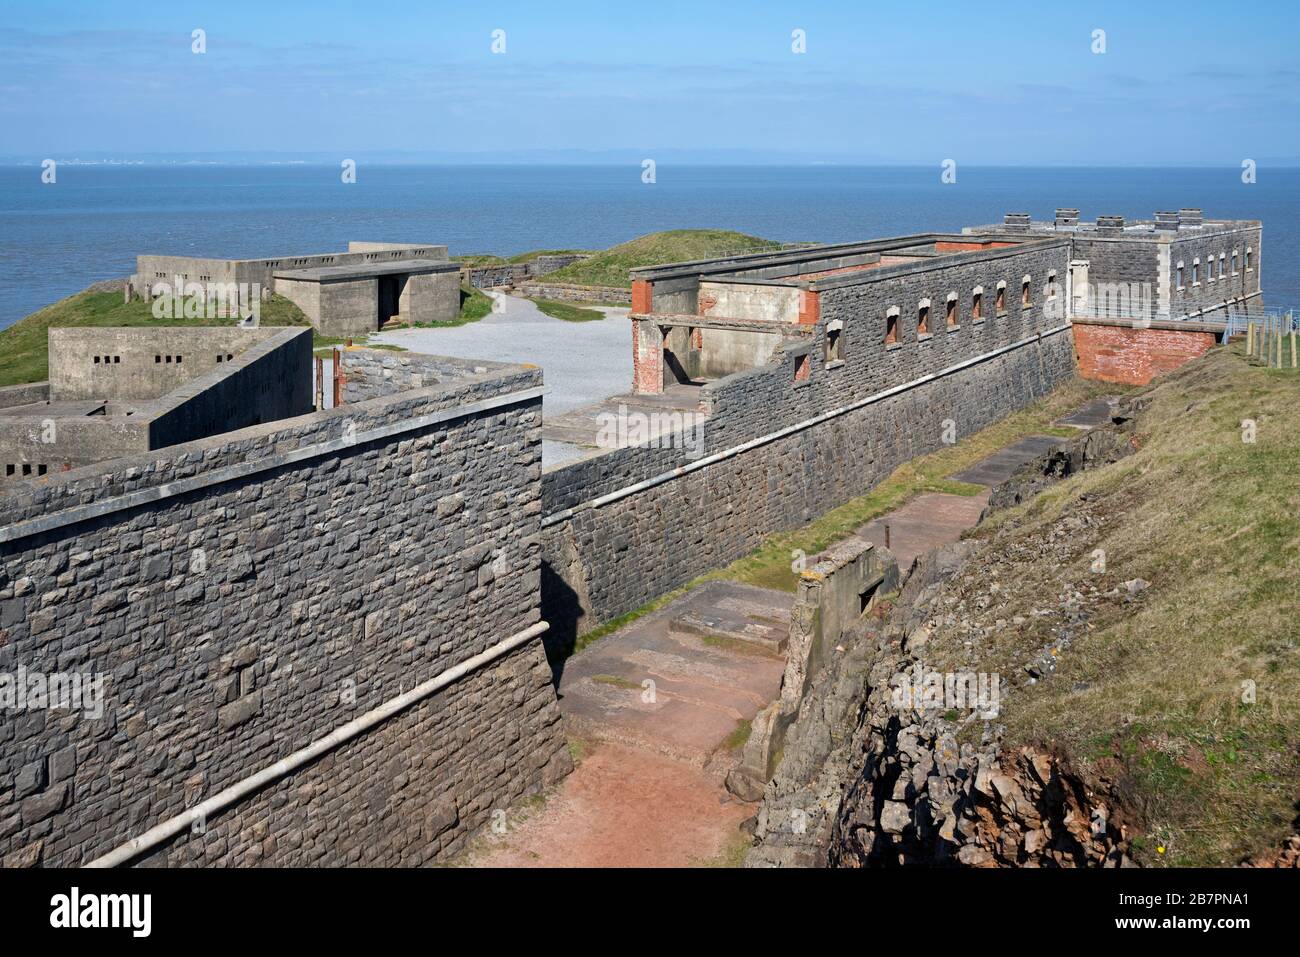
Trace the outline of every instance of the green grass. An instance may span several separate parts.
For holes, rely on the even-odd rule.
[[[728,736],[725,742],[725,747],[734,752],[742,750],[752,734],[752,719],[743,719],[737,722],[737,726]]]
[[[741,252],[759,252],[780,249],[780,243],[737,232],[720,230],[674,230],[649,234],[594,254],[589,258],[546,275],[543,280],[550,282],[630,288],[629,270],[633,268],[694,260]]]
[[[562,302],[544,299],[531,299],[543,313],[554,318],[570,322],[585,322],[605,319],[605,314],[595,309],[585,308],[572,303]]]
[[[927,667],[998,672],[1019,684],[1023,663],[1045,645],[1053,625],[1034,616],[1034,610],[1055,607],[1066,584],[1089,596],[1087,626],[1078,629],[1050,678],[1007,695],[1001,715],[1010,746],[1041,741],[1066,750],[1094,780],[1109,780],[1143,826],[1138,860],[1147,865],[1227,865],[1274,848],[1294,829],[1300,783],[1300,498],[1296,478],[1300,471],[1300,373],[1252,366],[1236,346],[1213,351],[1149,387],[1151,405],[1135,422],[1140,450],[1112,465],[1077,475],[1013,510],[994,516],[974,533],[990,547],[954,584],[954,592],[977,588],[990,565],[998,570],[998,601],[985,612],[966,610],[976,625],[993,628],[973,654],[963,647],[964,633],[939,627],[927,642]],[[1105,596],[1120,583],[1138,577],[1150,584],[1135,602]],[[1089,525],[1060,534],[1063,519],[1086,514]],[[1256,442],[1242,442],[1242,419],[1257,422]],[[1105,551],[1106,571],[1090,571],[1096,549]],[[1255,682],[1255,703],[1243,701],[1244,682]]]
[[[232,318],[157,319],[152,315],[152,304],[139,299],[124,303],[121,292],[85,292],[64,299],[32,314],[0,332],[0,386],[42,381],[48,378],[48,329],[52,327],[87,326],[154,326],[159,327],[236,325],[239,320]],[[299,308],[287,299],[274,295],[260,305],[260,323],[267,326],[305,326],[310,323]]]
[[[584,254],[590,254],[592,250],[566,249],[543,249],[527,251],[506,257],[491,254],[469,254],[449,257],[454,261],[473,267],[495,265],[524,263],[542,256]]]
[[[636,682],[620,676],[605,674],[592,675],[592,680],[599,683],[627,690],[638,690],[641,686]]]

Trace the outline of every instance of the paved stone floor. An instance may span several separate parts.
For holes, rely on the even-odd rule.
[[[954,480],[991,487],[1007,480],[1023,464],[1042,454],[1055,445],[1063,441],[1061,438],[1043,435],[1035,435],[1020,440],[992,454],[965,470],[950,476]]]
[[[568,659],[559,686],[560,706],[569,734],[581,741],[585,753],[575,770],[549,797],[543,809],[518,815],[505,834],[484,834],[462,862],[474,866],[687,866],[715,860],[743,839],[738,825],[756,812],[756,806],[735,800],[723,787],[723,778],[736,759],[728,741],[778,694],[784,659],[770,648],[771,632],[788,632],[791,595],[730,582],[710,582]],[[735,636],[751,634],[753,643]]]
[[[989,489],[973,496],[930,493],[921,495],[901,507],[862,526],[856,533],[879,547],[886,546],[885,527],[889,527],[889,549],[894,555],[901,571],[905,572],[917,556],[930,549],[957,541],[964,530],[975,525],[989,498]]]

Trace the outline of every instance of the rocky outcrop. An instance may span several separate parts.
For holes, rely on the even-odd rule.
[[[1081,774],[1063,754],[1046,745],[1003,746],[997,716],[1003,700],[1051,676],[1055,658],[1100,602],[1137,600],[1146,584],[1139,579],[1107,592],[1072,583],[1032,613],[1049,625],[1052,642],[1011,677],[925,673],[925,647],[939,627],[962,636],[970,648],[1008,622],[981,623],[985,609],[998,607],[997,545],[963,541],[920,557],[909,572],[898,596],[845,632],[822,672],[812,680],[787,731],[782,758],[764,793],[746,866],[893,866],[897,865],[1103,867],[1131,866],[1127,844],[1140,825],[1121,800],[1117,781]],[[1007,483],[1007,503],[1077,471],[1114,461],[1135,447],[1122,409],[1115,425],[1055,449]],[[1057,552],[1100,519],[1085,510],[1066,515],[1043,535],[1039,546],[1045,562],[1059,562]]]

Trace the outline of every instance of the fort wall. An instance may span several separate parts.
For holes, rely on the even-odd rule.
[[[545,471],[543,482],[543,602],[555,649],[581,633],[752,551],[771,533],[797,527],[873,487],[906,460],[942,448],[945,434],[962,438],[1035,401],[1075,374],[1073,347],[1063,309],[1069,242],[1058,240],[904,263],[817,282],[815,321],[795,325],[766,365],[708,382],[701,388],[706,458],[692,462],[680,449],[647,446],[612,450]],[[663,323],[690,324],[691,317],[654,314],[635,315],[638,333],[664,342]],[[832,322],[840,325],[841,359],[827,358],[827,335]],[[970,315],[971,293],[984,288],[984,319]],[[959,297],[955,323],[949,326],[943,305],[949,292]],[[918,331],[919,304],[929,300],[929,334]],[[886,342],[888,314],[897,309],[896,342]],[[1004,311],[996,310],[997,283],[1008,284]],[[1047,299],[1047,279],[1053,272],[1058,279],[1056,299]],[[1021,279],[1031,276],[1030,303],[1021,302]],[[649,291],[659,306],[659,288]]]
[[[491,651],[486,663],[391,718],[144,853],[136,863],[383,865],[424,863],[458,849],[498,808],[555,780],[569,768],[548,667],[536,638],[498,655],[501,641],[539,624],[540,371],[515,365],[479,373],[471,365],[449,381],[394,394],[364,396],[345,406],[8,487],[0,493],[0,670],[103,676],[103,715],[41,708],[9,712],[0,728],[0,860],[7,864],[83,865],[433,677]]]

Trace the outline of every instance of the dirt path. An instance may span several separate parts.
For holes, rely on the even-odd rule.
[[[485,834],[465,863],[479,867],[675,867],[728,862],[744,840],[738,826],[754,813],[754,807],[732,800],[715,777],[685,763],[635,747],[599,742],[540,809],[523,811],[504,835]]]

